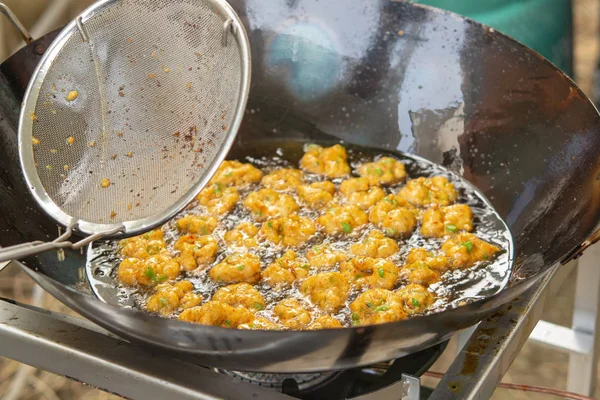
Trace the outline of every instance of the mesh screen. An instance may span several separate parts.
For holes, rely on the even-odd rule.
[[[233,34],[229,33],[227,47],[221,44],[224,19],[204,0],[124,0],[102,10],[83,22],[90,39],[86,44],[77,30],[72,34],[50,67],[41,87],[35,110],[32,136],[37,172],[47,193],[64,212],[76,218],[93,223],[111,223],[141,219],[167,209],[183,196],[203,175],[229,135],[239,97],[243,71],[240,48]]]

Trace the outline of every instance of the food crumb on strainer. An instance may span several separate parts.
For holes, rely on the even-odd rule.
[[[102,188],[106,188],[110,186],[110,180],[107,178],[103,178],[101,182],[101,186]]]
[[[90,141],[89,143],[88,141],[88,146],[90,147],[94,147],[96,146],[96,142],[94,141]]]
[[[78,97],[78,91],[72,90],[74,91],[69,91],[66,97],[66,100],[70,102],[74,100]]]
[[[75,141],[75,138],[71,136],[67,138],[66,142],[68,145],[72,145]]]
[[[34,137],[32,137],[32,144],[35,145],[39,145],[40,141],[40,140]]]
[[[38,119],[38,118],[34,111],[31,111],[29,115],[29,118],[33,121],[37,121]]]

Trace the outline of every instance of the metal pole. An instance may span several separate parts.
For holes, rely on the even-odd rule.
[[[571,328],[575,336],[590,338],[588,349],[584,352],[570,352],[567,385],[567,390],[573,392],[591,396],[595,388],[598,359],[600,352],[600,336],[598,330],[600,323],[600,272],[599,264],[600,246],[596,245],[589,248],[578,261],[578,271],[576,285],[574,310]]]

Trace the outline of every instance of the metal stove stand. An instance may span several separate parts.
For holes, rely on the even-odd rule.
[[[66,376],[112,393],[135,399],[290,399],[293,398],[271,389],[243,381],[201,366],[201,361],[181,360],[131,344],[88,321],[21,304],[5,299],[0,299],[0,355],[35,367]],[[553,284],[560,283],[573,267],[565,266],[552,269],[541,281],[522,296],[482,322],[474,332],[430,397],[435,400],[489,398],[499,382],[540,318],[546,301],[553,296]],[[421,397],[419,378],[403,375],[401,380],[380,390],[354,398],[358,400],[395,400],[400,399],[417,400]]]

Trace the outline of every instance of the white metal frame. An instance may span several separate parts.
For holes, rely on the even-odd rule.
[[[567,387],[568,391],[588,396],[592,395],[596,384],[597,366],[600,353],[600,337],[598,333],[600,322],[600,245],[595,245],[586,250],[583,256],[577,260],[578,267],[572,323],[570,328],[540,320],[530,335],[530,340],[569,353],[569,361]]]

